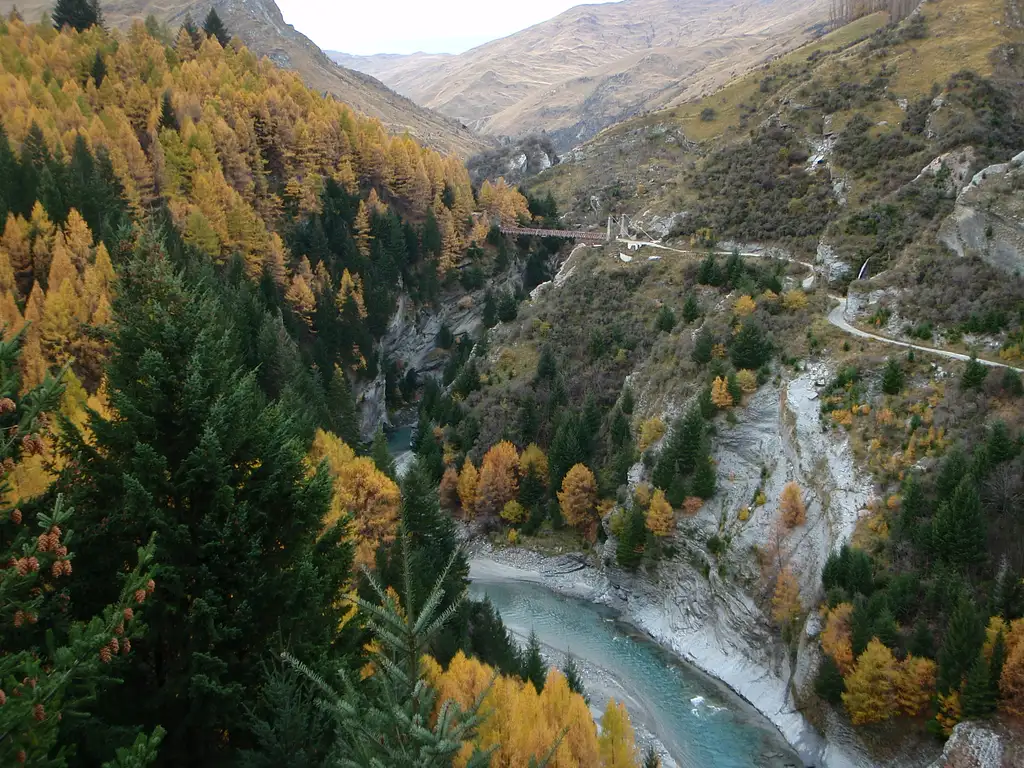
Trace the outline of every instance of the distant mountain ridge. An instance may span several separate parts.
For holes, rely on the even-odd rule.
[[[142,19],[150,14],[175,29],[189,12],[200,25],[211,7],[215,7],[231,33],[238,36],[255,54],[267,56],[278,65],[298,72],[310,88],[330,93],[360,112],[378,118],[394,133],[408,132],[419,141],[440,151],[469,156],[487,148],[489,144],[455,121],[424,108],[401,96],[371,76],[339,66],[307,37],[285,22],[281,10],[273,0],[219,0],[199,2],[183,0],[103,0],[101,6],[106,24],[116,27],[128,27],[134,19]],[[0,11],[7,13],[15,4],[26,19],[34,20],[54,5],[53,0],[0,0]]]
[[[333,60],[373,76],[419,104],[437,110],[485,134],[514,135],[545,130],[563,150],[597,133],[601,128],[642,112],[670,106],[713,90],[735,76],[814,37],[828,18],[828,0],[624,0],[616,3],[577,6],[548,21],[457,55],[430,54],[355,56],[331,52]]]

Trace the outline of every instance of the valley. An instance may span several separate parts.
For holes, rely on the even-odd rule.
[[[893,0],[864,3],[629,0],[583,7],[462,53],[329,57],[269,0],[216,0],[211,6],[65,0],[4,10],[0,34],[0,428],[0,763],[68,768],[99,766],[659,768],[673,766],[870,768],[1011,768],[1024,760],[1024,20],[1018,0]],[[388,44],[387,25],[359,32]],[[471,21],[451,15],[453,40]]]

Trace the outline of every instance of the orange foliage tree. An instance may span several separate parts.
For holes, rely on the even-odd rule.
[[[568,523],[582,532],[589,534],[597,521],[596,513],[597,497],[597,484],[592,471],[583,464],[576,464],[568,472],[563,480],[562,488],[557,495],[562,515]]]
[[[508,501],[515,499],[518,489],[519,454],[515,446],[510,441],[502,441],[492,446],[483,456],[476,489],[475,507],[477,514],[492,516],[498,515]]]
[[[848,675],[853,669],[853,658],[850,620],[854,609],[851,603],[841,603],[829,611],[821,638],[822,649],[833,659],[843,676]]]
[[[790,481],[784,487],[780,499],[780,509],[783,521],[790,528],[804,524],[806,520],[806,510],[800,486],[794,481]]]
[[[841,697],[854,725],[878,722],[893,717],[899,710],[898,687],[900,676],[900,669],[898,663],[890,650],[876,638],[873,638],[863,653],[858,657],[855,669],[846,679],[846,690]]]
[[[787,629],[791,628],[801,612],[801,606],[799,585],[790,567],[786,566],[779,574],[772,599],[772,617],[776,624],[781,628]]]
[[[356,564],[372,566],[378,545],[393,542],[397,528],[400,502],[400,489],[388,476],[378,470],[370,457],[357,457],[352,449],[331,433],[318,429],[309,455],[314,465],[326,460],[334,481],[331,508],[324,522],[327,528],[347,513],[352,516]]]
[[[471,460],[467,457],[464,462],[458,481],[457,490],[460,501],[462,505],[464,515],[471,518],[474,514],[478,479],[478,472]]]
[[[661,489],[656,489],[651,497],[646,516],[647,527],[655,536],[662,537],[669,536],[674,529],[675,524],[674,511],[671,505],[667,500],[664,493]]]

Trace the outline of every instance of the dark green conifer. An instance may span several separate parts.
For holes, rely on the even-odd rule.
[[[709,456],[704,460],[698,460],[697,467],[693,477],[692,488],[694,495],[705,500],[709,499],[715,494],[717,482],[716,473],[716,467]]]
[[[208,37],[215,37],[222,47],[226,47],[230,41],[231,36],[215,9],[211,7],[209,12],[204,21],[203,30]]]
[[[375,433],[371,448],[371,457],[378,469],[392,479],[396,479],[397,475],[394,459],[391,455],[387,442],[387,439],[382,427],[379,427]]]
[[[589,704],[589,698],[586,693],[578,665],[574,657],[570,651],[567,655],[565,666],[562,671],[566,679],[569,689],[575,693],[580,694]]]
[[[58,30],[66,26],[81,32],[94,25],[102,24],[102,17],[97,0],[57,0],[52,12],[51,16],[54,27]]]
[[[616,560],[621,567],[634,570],[642,563],[647,536],[646,522],[643,509],[635,505],[629,507],[625,512],[626,518],[622,533],[618,539],[616,551]]]
[[[163,95],[161,105],[161,113],[159,123],[159,127],[163,129],[178,130],[178,123],[177,116],[172,103],[170,90],[166,90]]]
[[[108,756],[108,740],[125,729],[163,725],[168,732],[160,753],[166,764],[199,765],[219,760],[250,738],[244,692],[256,690],[262,679],[261,663],[267,652],[287,646],[316,659],[337,640],[341,617],[338,597],[350,575],[352,550],[341,525],[322,530],[330,499],[330,479],[325,470],[308,475],[306,447],[294,412],[262,396],[253,373],[241,364],[234,333],[224,322],[224,308],[203,285],[188,290],[152,241],[144,238],[135,256],[121,269],[107,379],[110,401],[117,416],[109,420],[93,415],[88,440],[66,424],[68,484],[76,510],[75,612],[91,612],[111,599],[110,572],[131,561],[137,543],[156,531],[157,590],[146,604],[147,638],[136,647],[134,663],[117,671],[123,682],[112,695],[97,699],[81,757],[96,765]]]
[[[897,395],[902,390],[904,381],[904,374],[898,360],[890,357],[883,372],[882,387],[883,392],[890,395]]]
[[[672,331],[676,324],[676,319],[675,314],[671,308],[667,304],[663,304],[657,316],[655,325],[657,330],[668,333]]]
[[[107,70],[103,54],[99,49],[97,49],[90,72],[92,78],[96,88],[99,88],[102,84],[107,72]]]
[[[908,645],[908,650],[912,655],[920,657],[933,658],[935,652],[933,634],[924,617],[919,617],[916,623]]]
[[[326,679],[288,653],[284,657],[320,694],[320,709],[333,715],[337,741],[333,746],[330,765],[387,766],[391,768],[447,768],[466,742],[472,742],[483,719],[480,712],[483,696],[464,712],[458,705],[446,710],[448,716],[435,718],[438,694],[426,681],[421,660],[424,650],[436,645],[438,635],[450,627],[464,597],[463,592],[447,593],[442,585],[450,583],[449,572],[454,566],[455,554],[440,568],[437,584],[419,593],[413,549],[406,541],[412,534],[402,532],[398,540],[401,599],[397,600],[386,591],[387,584],[369,575],[365,576],[372,599],[356,599],[359,612],[365,616],[387,662],[379,664],[365,685],[359,685],[342,670],[342,688],[336,690]],[[483,768],[489,764],[490,755],[477,752],[470,759],[466,768]],[[292,757],[287,764],[297,764]]]
[[[540,643],[535,632],[531,631],[524,654],[523,667],[523,679],[532,683],[539,694],[543,690],[547,675],[548,667],[541,654]]]
[[[691,355],[691,359],[698,364],[706,364],[710,362],[712,357],[714,345],[714,339],[710,332],[706,328],[702,328],[697,335]]]
[[[990,690],[988,700],[994,704],[998,701],[1000,694],[1000,682],[1006,659],[1006,652],[1005,635],[1004,631],[1000,629],[993,644],[988,669],[988,677]]]
[[[959,686],[979,654],[984,640],[985,632],[984,626],[974,607],[973,599],[965,591],[959,598],[952,614],[938,658],[938,691],[947,692]]]
[[[771,345],[761,324],[755,318],[749,318],[743,322],[739,332],[735,337],[730,347],[730,356],[733,363],[738,369],[746,369],[757,370],[768,361],[771,353]]]
[[[845,682],[837,665],[830,655],[824,654],[822,661],[815,680],[815,691],[819,697],[835,705],[840,703],[842,694],[845,690]]]
[[[968,672],[963,685],[961,695],[961,701],[963,716],[967,719],[985,716],[994,711],[996,702],[990,682],[989,673],[989,665],[982,654],[978,654]]]
[[[976,355],[972,353],[970,358],[966,365],[961,381],[961,388],[966,390],[979,389],[987,378],[989,371],[989,367],[978,360]]]
[[[623,391],[620,403],[620,407],[623,413],[628,416],[632,415],[635,404],[635,399],[631,388],[627,386]]]
[[[694,293],[688,293],[684,302],[682,313],[684,321],[688,322],[692,322],[700,316],[700,306]]]
[[[327,392],[327,399],[328,415],[331,431],[352,448],[357,449],[360,443],[360,434],[359,421],[351,391],[346,375],[340,367],[335,367]]]

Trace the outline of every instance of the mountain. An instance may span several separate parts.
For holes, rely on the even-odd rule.
[[[603,127],[642,112],[668,106],[712,90],[737,75],[812,38],[828,14],[826,0],[625,0],[617,3],[577,6],[550,20],[452,57],[418,53],[407,56],[382,55],[362,57],[331,54],[337,61],[378,78],[417,103],[461,121],[486,134],[513,135],[542,130],[548,132],[561,150],[595,134]]]
[[[487,147],[487,143],[456,122],[420,106],[394,92],[372,77],[335,64],[307,37],[285,22],[280,9],[273,0],[216,0],[212,3],[186,0],[109,0],[101,3],[105,21],[110,26],[126,28],[135,20],[151,14],[175,31],[188,12],[200,24],[211,6],[215,7],[231,33],[238,36],[253,52],[269,58],[279,66],[297,71],[309,87],[322,93],[330,93],[364,114],[379,118],[393,134],[408,132],[421,142],[439,150],[469,156]],[[27,20],[35,20],[54,4],[51,0],[30,0],[14,3],[9,0],[0,0],[0,11],[7,13],[15,4]]]

